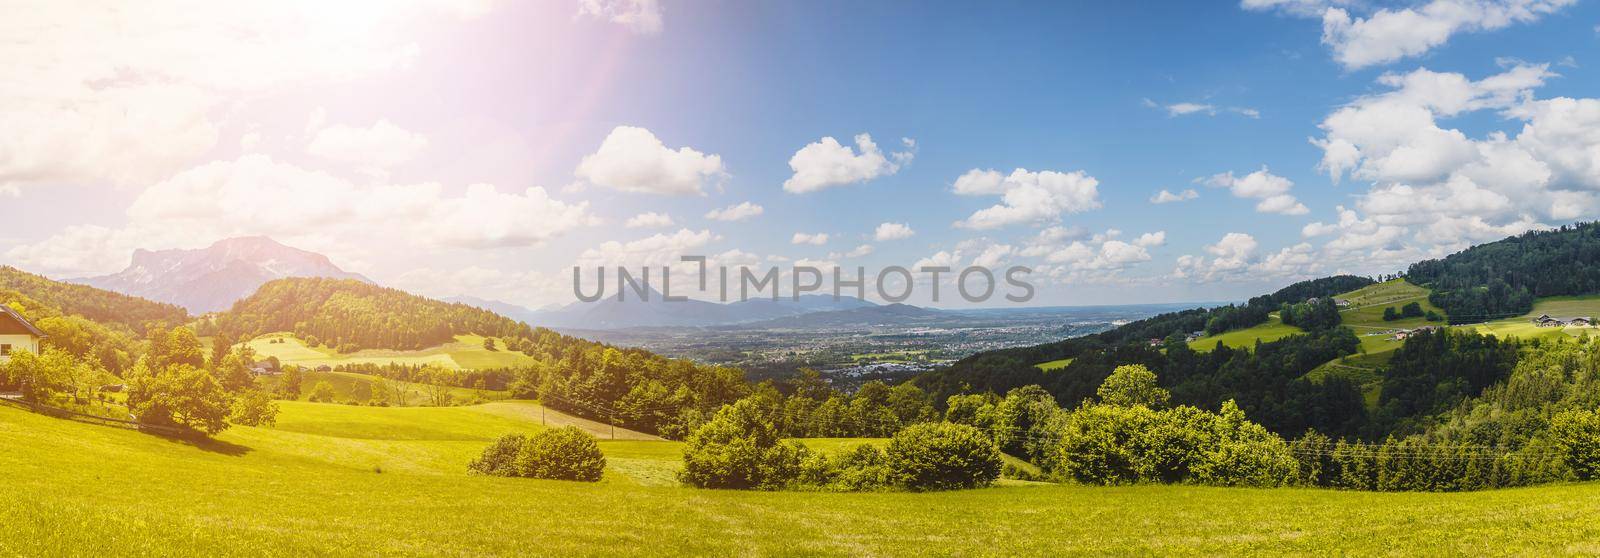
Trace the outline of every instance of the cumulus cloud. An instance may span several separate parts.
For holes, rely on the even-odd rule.
[[[982,230],[999,228],[1011,225],[1041,223],[1058,219],[1062,213],[1077,213],[1100,208],[1101,204],[1098,194],[1098,180],[1081,171],[1068,172],[1046,171],[1032,172],[1018,167],[1009,176],[992,169],[986,170],[972,169],[956,180],[954,190],[958,195],[981,196],[1001,196],[1002,203],[976,212],[966,219],[956,223],[957,227]]]
[[[623,191],[671,195],[702,195],[706,185],[717,183],[727,175],[720,157],[714,154],[705,154],[686,146],[675,150],[667,147],[650,130],[629,126],[619,126],[612,130],[595,153],[584,157],[575,171],[577,177],[590,183]]]
[[[1199,195],[1197,191],[1193,189],[1186,189],[1178,193],[1173,193],[1167,190],[1163,189],[1149,199],[1150,203],[1157,204],[1173,203],[1197,199]]]
[[[906,224],[900,223],[886,222],[878,225],[874,233],[874,240],[881,242],[909,238],[915,234],[914,230]]]
[[[428,141],[423,135],[406,130],[386,120],[379,120],[373,126],[364,128],[341,125],[330,126],[317,131],[306,147],[307,153],[328,160],[353,166],[368,172],[378,172],[410,160],[427,147]]]
[[[657,35],[664,29],[663,9],[659,0],[579,0],[578,16],[597,18],[621,25],[640,35]]]
[[[791,244],[825,245],[829,240],[829,234],[825,233],[795,233],[791,239]]]
[[[417,19],[480,15],[484,10],[423,0],[385,3],[384,9],[331,13],[317,2],[270,2],[236,5],[213,2],[169,2],[129,8],[115,3],[88,5],[72,2],[49,2],[9,7],[0,28],[7,39],[0,43],[0,106],[0,191],[16,192],[26,187],[67,183],[144,186],[195,164],[218,145],[219,131],[236,112],[237,101],[287,88],[334,85],[409,64],[419,52],[412,36],[400,32]],[[350,33],[351,25],[359,25],[363,33]]]
[[[914,158],[915,141],[908,138],[902,138],[902,144],[908,149],[890,155],[886,157],[868,134],[862,133],[854,137],[858,152],[841,144],[832,137],[825,137],[802,148],[794,154],[788,163],[795,174],[784,182],[783,189],[791,193],[808,193],[836,186],[861,182],[896,173]]]
[[[1257,212],[1290,215],[1302,215],[1308,213],[1309,209],[1288,193],[1293,187],[1293,182],[1283,177],[1271,174],[1265,165],[1259,170],[1242,177],[1236,177],[1231,171],[1198,180],[1208,186],[1228,188],[1235,197],[1259,200],[1255,208]]]
[[[849,251],[844,253],[830,253],[827,259],[832,260],[863,257],[874,253],[874,247],[869,244],[862,244]]]
[[[1323,25],[1322,42],[1332,50],[1333,58],[1347,69],[1353,70],[1422,55],[1447,43],[1451,37],[1459,34],[1492,31],[1518,24],[1531,23],[1574,4],[1577,0],[1437,0],[1402,8],[1382,8],[1365,15],[1352,15],[1351,11],[1366,8],[1365,3],[1333,0],[1242,0],[1242,8],[1256,10],[1277,10],[1297,16],[1320,18]]]
[[[1182,278],[1205,282],[1234,277],[1247,271],[1257,258],[1258,243],[1253,236],[1245,233],[1231,232],[1224,235],[1217,243],[1205,246],[1204,251],[1209,257],[1201,255],[1183,255],[1178,258],[1173,274],[1176,278]]]
[[[1357,255],[1380,242],[1378,257],[1398,260],[1405,257],[1434,257],[1468,244],[1543,227],[1545,220],[1564,221],[1594,214],[1600,177],[1600,136],[1592,132],[1600,125],[1600,98],[1537,98],[1533,91],[1555,76],[1546,65],[1507,61],[1504,71],[1475,81],[1461,74],[1420,69],[1404,74],[1384,74],[1377,81],[1391,90],[1360,98],[1328,115],[1320,125],[1324,135],[1311,141],[1324,151],[1320,168],[1336,181],[1346,177],[1371,184],[1350,208],[1340,207],[1340,223],[1313,223],[1302,231],[1306,236],[1332,236],[1325,249]],[[1505,130],[1491,130],[1478,138],[1440,124],[1441,120],[1489,110],[1510,121]]]
[[[665,213],[649,212],[645,212],[634,216],[628,219],[624,225],[628,228],[660,228],[673,226],[674,222],[670,215]]]
[[[706,214],[704,218],[720,221],[740,221],[752,218],[760,215],[764,213],[764,207],[747,201],[742,203],[711,211]]]

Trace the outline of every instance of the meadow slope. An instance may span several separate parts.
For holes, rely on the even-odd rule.
[[[467,476],[461,468],[489,432],[538,429],[523,409],[505,401],[468,409],[368,409],[301,403],[287,404],[279,428],[236,428],[202,447],[125,430],[59,420],[0,405],[0,471],[6,471],[7,488],[0,490],[0,554],[36,556],[127,555],[561,555],[827,555],[836,556],[1138,554],[1600,554],[1600,483],[1456,494],[1389,494],[1290,489],[1263,490],[1173,486],[1116,487],[1012,486],[954,493],[767,493],[697,490],[659,484],[620,470],[655,461],[669,478],[677,443],[641,441],[601,442],[612,463],[603,482],[590,484]]]

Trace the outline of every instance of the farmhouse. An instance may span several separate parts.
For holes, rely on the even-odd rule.
[[[47,336],[40,330],[8,306],[0,303],[0,362],[10,361],[11,352],[24,350],[36,353],[40,352],[40,341]]]
[[[1346,299],[1336,298],[1334,300],[1336,307],[1348,307],[1352,305],[1352,302]]]
[[[1568,326],[1581,327],[1588,327],[1594,324],[1593,318],[1588,316],[1568,317],[1552,317],[1547,314],[1543,314],[1531,320],[1539,327],[1564,327]]]

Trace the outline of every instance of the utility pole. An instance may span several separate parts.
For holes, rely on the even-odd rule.
[[[541,426],[547,426],[546,417],[546,411],[547,407],[541,402]]]
[[[609,414],[610,420],[609,419],[610,427],[611,439],[614,440],[616,439],[615,424],[615,418],[614,414]]]

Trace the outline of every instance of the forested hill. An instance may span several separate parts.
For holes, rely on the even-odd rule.
[[[288,331],[303,339],[343,349],[385,349],[412,350],[425,348],[452,341],[455,335],[472,334],[504,338],[533,338],[532,327],[487,310],[464,304],[443,302],[351,279],[285,278],[266,283],[254,294],[239,301],[218,319],[219,331],[232,338],[250,337],[271,332]]]
[[[1451,323],[1470,323],[1523,314],[1530,311],[1535,297],[1600,293],[1600,222],[1589,222],[1543,231],[1536,231],[1473,247],[1441,259],[1420,261],[1410,266],[1406,275],[1409,281],[1433,289],[1429,301],[1446,311]]]
[[[23,308],[24,313],[35,319],[46,317],[35,313],[42,309],[49,309],[45,314],[77,315],[102,324],[118,324],[133,332],[142,332],[148,322],[160,322],[170,325],[182,324],[188,320],[188,313],[179,306],[157,302],[79,284],[60,282],[8,266],[0,266],[0,297],[1,301],[27,306],[31,303],[42,308]]]

